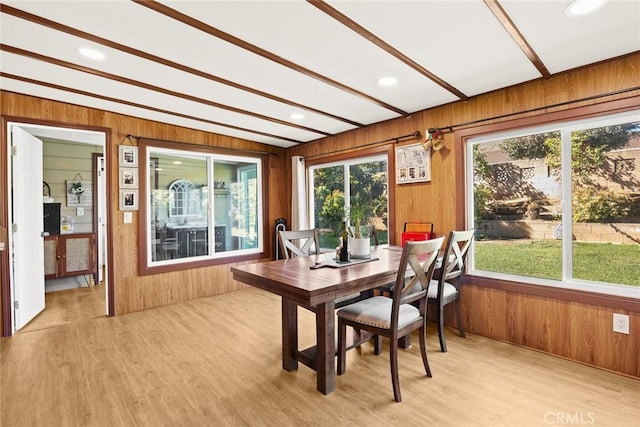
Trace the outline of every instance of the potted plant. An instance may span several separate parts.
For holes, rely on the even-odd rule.
[[[370,250],[369,227],[365,227],[367,220],[367,208],[358,195],[357,195],[351,199],[350,216],[352,223],[350,230],[349,245],[352,258],[366,258],[370,256]]]

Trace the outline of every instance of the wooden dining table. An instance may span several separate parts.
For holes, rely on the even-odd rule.
[[[331,263],[334,253],[249,264],[231,267],[234,279],[281,296],[282,304],[282,355],[283,369],[290,371],[297,369],[299,362],[317,371],[317,390],[327,395],[335,390],[336,382],[335,356],[336,352],[335,333],[335,299],[370,290],[395,280],[402,251],[400,247],[372,246],[371,261],[349,263],[342,265],[322,266],[326,263]],[[316,346],[302,350],[298,349],[298,329],[297,306],[301,306],[314,311],[316,319]]]

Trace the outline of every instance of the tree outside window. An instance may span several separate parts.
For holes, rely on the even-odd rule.
[[[388,242],[387,232],[388,224],[388,186],[387,182],[388,174],[386,155],[347,161],[340,164],[321,165],[310,167],[312,203],[311,210],[311,225],[319,230],[321,248],[335,248],[338,244],[340,231],[344,220],[348,225],[353,225],[353,219],[351,213],[357,210],[361,213],[361,225],[369,225],[375,228],[381,244]]]
[[[640,235],[637,231],[640,223],[640,171],[633,166],[640,158],[640,125],[637,112],[620,118],[603,118],[589,122],[561,124],[556,127],[548,126],[541,132],[531,132],[511,137],[472,139],[469,149],[473,161],[467,166],[473,171],[472,212],[477,235],[473,256],[475,270],[563,282],[579,281],[632,286],[640,286],[640,268],[638,263],[629,261],[640,257]],[[619,167],[623,160],[626,167]]]

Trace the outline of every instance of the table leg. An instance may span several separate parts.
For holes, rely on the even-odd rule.
[[[317,377],[317,389],[325,395],[335,391],[336,381],[335,350],[335,322],[334,317],[335,303],[332,299],[331,301],[318,305],[316,309],[317,355],[316,365]]]
[[[298,348],[298,330],[297,305],[293,302],[283,297],[282,300],[282,355],[283,369],[290,371],[296,370],[298,366],[298,362],[295,357],[295,353]]]

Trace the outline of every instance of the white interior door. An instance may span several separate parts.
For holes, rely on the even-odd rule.
[[[42,187],[43,154],[42,141],[36,138],[17,126],[11,126],[12,150],[12,221],[13,227],[12,240],[13,256],[12,283],[14,307],[14,320],[15,330],[19,330],[45,308],[44,261]]]
[[[104,163],[104,157],[97,157],[96,161],[97,179],[97,185],[98,193],[96,198],[97,208],[97,224],[98,228],[97,232],[98,266],[98,281],[99,283],[104,281],[103,273],[103,268],[106,263],[106,238],[106,200],[104,196],[106,193],[106,180]]]

